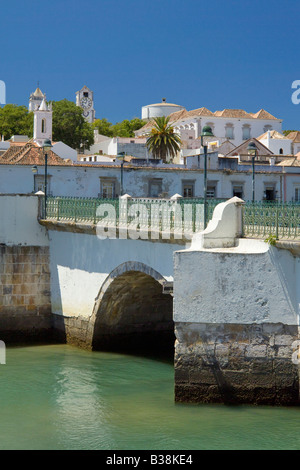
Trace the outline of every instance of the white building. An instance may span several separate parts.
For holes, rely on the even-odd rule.
[[[285,136],[279,132],[273,130],[271,131],[269,130],[256,139],[264,145],[276,155],[288,155],[292,154],[292,140]]]
[[[225,140],[229,140],[235,146],[239,145],[250,138],[257,137],[270,130],[275,130],[282,133],[282,120],[275,117],[263,109],[255,113],[249,113],[243,110],[237,109],[227,109],[213,112],[203,107],[190,111],[183,110],[170,114],[170,122],[173,126],[175,130],[180,136],[185,148],[200,148],[199,141],[202,130],[204,126],[210,126],[214,135],[211,140],[217,142],[217,145],[221,145]],[[153,125],[153,122],[149,121],[145,126],[135,132],[135,136],[141,136],[147,134]]]
[[[83,153],[86,155],[93,155],[98,154],[102,155],[115,156],[119,153],[124,152],[128,155],[134,156],[140,158],[148,158],[148,153],[146,144],[147,138],[145,137],[109,137],[99,134],[98,129],[94,129],[94,144],[90,148]]]
[[[291,131],[286,137],[292,141],[292,154],[295,155],[299,153],[300,151],[300,131]]]
[[[53,152],[49,152],[48,165],[48,192],[54,196],[93,197],[119,197],[121,190],[121,181],[123,181],[123,194],[129,194],[133,197],[164,197],[169,198],[178,193],[184,197],[203,197],[204,178],[203,165],[203,158],[200,158],[200,169],[196,166],[198,162],[196,157],[194,164],[184,167],[180,165],[137,166],[129,162],[125,162],[122,168],[120,162],[106,163],[74,163],[60,159]],[[0,193],[33,193],[42,188],[44,183],[44,161],[42,149],[29,142],[17,153],[11,153],[11,148],[0,157]],[[214,153],[208,155],[207,192],[209,198],[228,199],[235,195],[247,201],[252,198],[252,178],[251,161],[239,162],[237,157],[220,157]],[[300,161],[295,158],[282,157],[281,163],[272,165],[259,160],[255,166],[255,200],[260,201],[264,200],[291,201],[300,201]]]

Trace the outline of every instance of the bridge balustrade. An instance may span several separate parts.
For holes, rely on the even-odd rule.
[[[108,225],[129,225],[135,222],[139,227],[162,229],[167,226],[173,232],[184,230],[187,233],[194,233],[203,230],[203,216],[204,198],[180,198],[176,200],[152,198],[105,199],[99,198],[53,197],[47,197],[47,220],[81,223],[94,224],[104,221]],[[245,202],[243,206],[243,233],[245,237],[256,238],[293,239],[300,239],[300,203]],[[224,200],[208,199],[207,203],[208,221],[212,218],[214,207]]]

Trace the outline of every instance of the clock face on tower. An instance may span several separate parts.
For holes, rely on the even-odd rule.
[[[92,105],[92,101],[91,99],[87,97],[83,97],[80,102],[81,106],[86,109],[90,108]]]

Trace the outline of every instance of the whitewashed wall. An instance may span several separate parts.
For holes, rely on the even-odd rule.
[[[100,190],[100,177],[116,178],[120,183],[121,173],[120,166],[112,165],[113,166],[103,165],[91,166],[83,164],[76,166],[48,166],[49,183],[48,192],[56,196],[98,197]],[[159,177],[162,181],[162,191],[167,193],[169,197],[177,193],[182,194],[183,181],[194,181],[195,197],[203,197],[203,171],[167,167],[161,168],[130,168],[124,165],[124,192],[136,197],[149,197],[149,181]],[[295,187],[300,186],[300,177],[299,168],[285,168],[285,173],[281,173],[277,167],[275,172],[261,173],[261,167],[257,166],[257,172],[255,176],[256,200],[263,200],[266,185],[273,185],[279,199],[285,197],[287,201],[293,200],[295,193]],[[31,166],[23,165],[0,165],[0,194],[32,194],[34,190],[34,176]],[[208,183],[213,182],[216,186],[216,197],[223,199],[233,197],[233,185],[244,184],[244,200],[252,200],[252,175],[250,167],[248,172],[226,172],[210,169],[208,173]],[[38,175],[44,175],[44,167],[38,166]]]
[[[51,297],[53,313],[69,316],[81,316],[87,318],[92,314],[95,301],[101,287],[108,275],[121,264],[130,261],[138,261],[155,270],[169,281],[173,281],[173,251],[180,249],[180,245],[137,240],[131,240],[109,239],[101,240],[95,235],[82,234],[66,232],[49,231],[51,262]]]
[[[276,155],[282,154],[284,155],[288,155],[292,153],[292,146],[291,148],[292,141],[288,139],[283,139],[268,138],[264,139],[260,139],[260,142],[268,148]],[[279,151],[282,149],[282,152]]]
[[[295,325],[299,324],[299,292],[300,288],[299,265],[299,258],[294,257],[289,251],[268,246],[264,241],[243,240],[243,245],[233,248],[221,248],[214,250],[182,251],[175,253],[174,270],[174,321],[179,322],[214,323],[281,323]]]
[[[48,246],[49,244],[48,235],[46,229],[38,223],[37,219],[38,213],[38,196],[4,195],[0,197],[0,244],[11,245]]]

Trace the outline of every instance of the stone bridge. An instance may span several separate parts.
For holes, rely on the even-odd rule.
[[[7,342],[43,340],[64,341],[90,349],[128,351],[149,349],[153,354],[162,349],[169,350],[175,361],[175,401],[286,404],[299,404],[299,376],[298,365],[300,281],[299,243],[282,242],[273,247],[260,240],[249,240],[241,238],[242,231],[241,216],[243,201],[236,198],[218,205],[206,230],[195,234],[192,239],[171,237],[167,239],[98,238],[96,225],[63,221],[39,220],[39,200],[38,196],[6,195],[0,196],[0,214],[2,222],[0,229],[1,258],[0,339]]]

